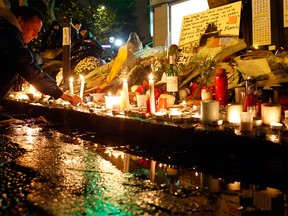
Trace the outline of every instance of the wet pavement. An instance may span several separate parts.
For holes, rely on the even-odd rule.
[[[198,171],[194,166],[183,169],[148,158],[148,154],[121,142],[117,145],[104,145],[98,142],[95,134],[68,128],[48,122],[43,117],[31,118],[24,116],[13,116],[19,120],[1,126],[0,145],[0,179],[1,183],[0,190],[0,215],[130,215],[240,215],[249,212],[256,212],[255,208],[244,208],[239,197],[239,188],[226,190],[220,183],[224,180],[215,179]],[[256,215],[284,215],[284,195],[279,191],[273,188],[273,195],[270,199],[270,205],[262,206],[261,214]],[[260,208],[263,200],[259,203]],[[247,196],[251,202],[251,197]]]

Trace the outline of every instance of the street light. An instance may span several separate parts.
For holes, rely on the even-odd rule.
[[[120,47],[123,43],[124,42],[120,39],[116,39],[114,43],[116,46]]]
[[[109,37],[109,42],[112,43],[115,41],[115,38],[112,36]]]

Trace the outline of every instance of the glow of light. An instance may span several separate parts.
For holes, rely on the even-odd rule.
[[[31,94],[32,92],[33,96],[36,91],[33,85],[30,85],[30,92]]]
[[[123,41],[120,39],[116,39],[114,43],[115,45],[119,47],[119,46],[123,45]]]

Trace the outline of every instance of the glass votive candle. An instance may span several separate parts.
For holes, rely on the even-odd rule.
[[[201,94],[201,99],[204,100],[213,100],[213,98],[212,91],[211,91],[207,89],[202,89]]]
[[[263,123],[263,124],[268,125],[273,122],[277,122],[280,123],[281,119],[281,111],[282,109],[280,104],[279,104],[263,103],[265,104],[261,104],[261,115]]]
[[[245,87],[237,87],[234,89],[235,93],[235,103],[238,104],[243,104],[244,97],[245,93]]]
[[[167,98],[161,97],[163,98],[159,98],[158,101],[158,110],[167,109],[168,105],[168,101]]]
[[[148,99],[148,95],[144,94],[140,95],[136,95],[137,103],[137,107],[140,107],[138,108],[142,107],[146,108],[147,107],[147,103],[146,103]]]
[[[240,115],[240,120],[241,118],[240,125],[240,131],[243,132],[251,132],[253,129],[253,114],[249,112],[241,112]]]
[[[231,123],[237,124],[239,125],[241,120],[240,115],[242,111],[243,113],[243,105],[241,104],[228,104],[227,107],[227,121]]]
[[[253,117],[257,117],[258,109],[258,107],[256,106],[247,106],[247,112],[251,113],[253,116]]]
[[[206,100],[201,102],[201,121],[204,123],[209,123],[220,120],[219,119],[219,101],[213,100]]]

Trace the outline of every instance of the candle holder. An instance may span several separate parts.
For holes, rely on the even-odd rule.
[[[219,119],[219,101],[213,100],[207,100],[205,101],[201,101],[201,119],[203,123],[205,123],[209,124],[214,121],[218,121]]]
[[[281,119],[281,105],[277,104],[265,103],[263,104],[261,104],[261,115],[263,123],[263,124],[268,125],[273,122],[280,123]]]

